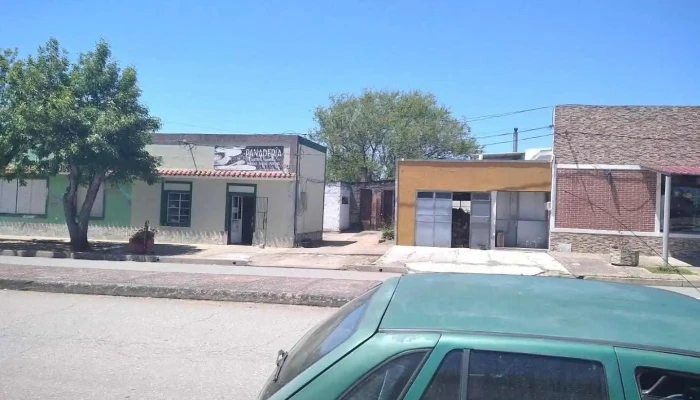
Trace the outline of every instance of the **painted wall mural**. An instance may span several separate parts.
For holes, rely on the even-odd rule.
[[[284,146],[248,146],[244,147],[230,146],[216,146],[214,154],[214,169],[221,170],[242,170],[275,171],[282,171],[284,167]]]

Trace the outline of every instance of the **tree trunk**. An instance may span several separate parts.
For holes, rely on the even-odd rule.
[[[90,246],[87,235],[88,233],[90,214],[99,189],[104,179],[104,175],[100,174],[96,174],[91,181],[86,193],[85,199],[80,210],[77,210],[77,195],[80,172],[77,167],[71,167],[71,171],[69,177],[69,185],[64,195],[63,202],[65,218],[69,232],[71,249],[74,251],[90,251]]]

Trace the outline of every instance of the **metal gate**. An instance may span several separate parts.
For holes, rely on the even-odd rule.
[[[256,209],[255,222],[255,229],[254,233],[255,237],[255,243],[258,244],[266,245],[267,233],[267,226],[268,204],[268,197],[257,197],[255,211]]]
[[[435,192],[419,191],[416,196],[415,237],[415,246],[443,247],[451,247],[452,213],[452,192]]]
[[[473,192],[471,195],[471,205],[470,228],[469,238],[470,244],[470,248],[475,249],[489,249],[491,240],[490,231],[491,233],[491,194],[488,192]]]

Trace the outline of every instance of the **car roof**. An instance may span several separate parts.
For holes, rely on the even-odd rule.
[[[521,336],[548,337],[619,344],[637,348],[674,349],[700,356],[700,300],[674,292],[641,286],[565,278],[548,277],[475,274],[410,274],[400,278],[397,287],[380,324],[379,330],[413,329],[422,330],[460,331]]]

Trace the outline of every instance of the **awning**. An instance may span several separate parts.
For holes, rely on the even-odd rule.
[[[648,170],[666,175],[700,175],[700,166],[642,166],[642,168]]]
[[[163,176],[186,177],[221,177],[244,178],[263,178],[286,179],[290,179],[295,177],[296,174],[282,171],[257,171],[235,170],[193,169],[158,168],[159,174]]]

